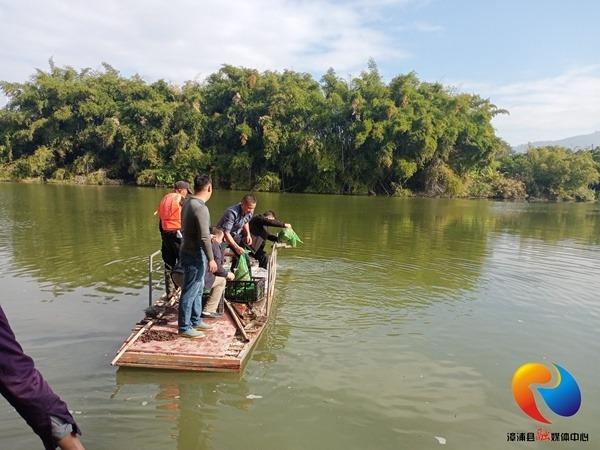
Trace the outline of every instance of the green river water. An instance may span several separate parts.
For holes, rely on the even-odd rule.
[[[258,211],[273,209],[305,240],[303,247],[281,251],[273,319],[242,375],[205,374],[115,369],[108,364],[147,304],[146,257],[161,246],[153,211],[165,190],[139,188],[0,184],[0,301],[20,342],[55,390],[65,399],[84,432],[83,440],[89,450],[310,449],[409,449],[600,448],[600,208],[598,204],[538,204],[436,199],[403,199],[258,193]],[[555,415],[541,402],[539,407],[554,422],[543,429],[553,432],[588,432],[590,443],[507,442],[507,432],[535,432],[538,425],[517,407],[510,389],[513,372],[525,362],[558,363],[574,374],[583,395],[580,413],[568,418]],[[0,450],[33,450],[41,448],[40,442],[9,404],[0,398]],[[209,203],[214,224],[225,207],[239,200],[240,192],[216,192]]]

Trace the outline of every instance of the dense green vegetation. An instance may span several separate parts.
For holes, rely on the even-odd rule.
[[[598,191],[600,160],[600,148],[590,151],[579,151],[575,152],[561,147],[542,147],[538,148],[531,148],[524,154],[513,154],[502,160],[500,165],[501,171],[509,177],[521,180],[527,188],[528,195],[532,197],[562,200],[575,200],[586,201],[595,199],[594,187]]]
[[[114,180],[141,185],[169,184],[180,178],[191,180],[195,173],[209,171],[220,188],[272,191],[407,195],[414,192],[429,195],[511,198],[538,197],[587,200],[594,197],[590,189],[598,182],[599,152],[576,152],[552,148],[530,150],[526,155],[513,155],[507,145],[496,136],[490,120],[496,115],[506,112],[476,95],[460,93],[436,83],[421,82],[414,73],[399,75],[386,84],[372,61],[361,75],[346,81],[330,69],[318,82],[307,74],[290,71],[274,72],[227,66],[200,82],[188,82],[179,87],[161,80],[150,84],[137,76],[126,78],[106,63],[102,71],[56,67],[51,60],[49,71],[38,70],[27,83],[0,82],[1,88],[10,101],[0,111],[0,178],[23,179],[35,177],[56,182],[107,183]]]

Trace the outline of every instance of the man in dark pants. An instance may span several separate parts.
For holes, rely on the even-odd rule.
[[[264,214],[253,216],[249,223],[249,230],[252,237],[252,243],[251,245],[252,251],[251,255],[259,261],[259,267],[266,268],[268,263],[268,256],[264,250],[265,245],[267,240],[278,242],[278,237],[270,233],[267,228],[269,226],[283,228],[291,228],[291,224],[282,222],[277,220],[275,214],[272,210],[268,210]]]
[[[41,439],[46,450],[55,450],[57,446],[64,450],[85,450],[77,435],[81,433],[79,428],[69,412],[65,403],[54,393],[41,374],[35,367],[32,359],[24,353],[13,332],[3,311],[0,306],[0,392],[17,411]]]
[[[182,241],[181,226],[181,213],[183,202],[188,193],[192,193],[189,184],[184,181],[177,181],[174,186],[174,191],[167,194],[162,198],[158,208],[159,222],[159,229],[162,241],[161,252],[164,263],[165,286],[167,297],[169,297],[175,292],[175,287],[171,277],[171,273],[178,260]]]
[[[179,303],[178,326],[180,336],[191,338],[200,338],[204,336],[201,330],[213,328],[201,321],[202,303],[201,299],[203,291],[205,271],[208,263],[208,271],[213,273],[218,269],[212,250],[210,231],[210,214],[206,205],[212,194],[212,181],[208,175],[198,175],[194,181],[194,193],[185,203],[182,211],[183,241],[181,249],[181,263],[184,273],[184,279]]]

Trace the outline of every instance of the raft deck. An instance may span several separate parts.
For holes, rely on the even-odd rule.
[[[244,304],[240,304],[225,302],[225,314],[219,318],[205,319],[213,328],[204,332],[206,336],[197,340],[178,336],[177,320],[179,291],[169,299],[158,300],[154,306],[155,317],[146,317],[135,326],[129,336],[121,346],[111,364],[118,366],[209,372],[240,372],[243,368],[268,323],[272,306],[276,276],[277,256],[279,244],[274,244],[267,267],[264,298],[248,307]]]

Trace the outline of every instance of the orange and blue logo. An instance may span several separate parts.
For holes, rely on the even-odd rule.
[[[554,385],[549,387],[536,386],[549,384],[552,380],[552,372],[547,366],[537,363],[526,363],[517,369],[513,376],[512,383],[513,395],[517,404],[530,417],[542,423],[551,424],[550,420],[544,417],[537,406],[534,391],[538,392],[550,410],[559,416],[570,417],[577,413],[581,405],[581,392],[575,378],[566,369],[554,363],[556,376]]]

